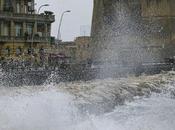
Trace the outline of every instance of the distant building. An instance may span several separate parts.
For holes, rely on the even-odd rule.
[[[61,63],[76,64],[87,64],[89,61],[91,57],[90,46],[91,37],[87,36],[79,36],[81,37],[77,37],[74,41],[66,42],[61,42],[52,48],[52,51],[50,53],[50,60],[51,58],[54,63]]]
[[[0,0],[0,56],[5,58],[12,57],[17,57],[21,55],[25,55],[26,56],[32,54],[39,57],[43,56],[46,52],[49,46],[53,43],[55,38],[51,37],[51,25],[55,20],[55,18],[52,12],[46,11],[44,13],[38,14],[37,13],[34,6],[36,1],[32,0]]]
[[[55,52],[56,54],[60,54],[65,56],[66,63],[71,63],[69,64],[76,63],[76,55],[77,47],[74,41],[70,41],[72,42],[62,42],[58,44]]]
[[[80,36],[82,37],[78,37],[75,39],[75,43],[77,47],[77,51],[76,55],[77,59],[76,57],[78,63],[85,63],[89,62],[89,61],[91,58],[91,54],[90,47],[91,37],[87,36]]]

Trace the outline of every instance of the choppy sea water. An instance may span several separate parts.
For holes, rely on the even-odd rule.
[[[30,87],[26,86],[15,88],[5,87],[1,86],[0,91],[0,129],[3,130],[175,130],[175,111],[174,86],[175,76],[174,72],[152,76],[131,77],[123,79],[112,79],[98,80],[85,82],[63,83],[57,84],[59,85],[52,84],[41,86]]]

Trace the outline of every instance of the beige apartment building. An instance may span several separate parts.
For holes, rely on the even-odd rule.
[[[87,36],[82,36],[75,38],[75,40],[73,41],[65,42],[61,42],[58,44],[53,48],[52,47],[52,52],[50,53],[50,57],[51,55],[53,61],[49,61],[56,63],[54,62],[60,63],[64,62],[70,64],[84,64],[88,63],[88,62],[91,58],[91,53],[90,49],[91,37]]]
[[[55,21],[55,17],[52,12],[48,11],[46,11],[43,13],[38,14],[38,13],[35,8],[35,1],[33,0],[0,0],[0,57],[3,58],[14,57],[18,57],[21,55],[26,56],[26,57],[31,55],[31,52],[34,56],[38,57],[42,55],[44,55],[54,41],[54,39],[51,35],[51,24]]]
[[[78,58],[76,58],[78,63],[85,63],[89,62],[89,61],[91,58],[91,52],[90,47],[91,37],[87,36],[80,36],[82,37],[78,37],[75,39],[76,47],[77,45],[77,50],[76,57]]]

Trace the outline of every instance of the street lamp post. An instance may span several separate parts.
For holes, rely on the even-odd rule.
[[[60,35],[62,21],[63,19],[64,14],[67,13],[71,12],[71,10],[66,10],[68,11],[64,11],[61,16],[59,24],[58,32],[57,37],[59,43],[59,40],[61,40],[60,36],[61,34]]]
[[[48,4],[44,4],[42,5],[38,8],[37,14],[38,13],[39,14],[42,7],[46,7],[50,5]]]

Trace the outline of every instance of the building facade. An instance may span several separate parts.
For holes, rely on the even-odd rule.
[[[73,64],[86,64],[88,63],[90,59],[91,53],[90,49],[91,37],[87,36],[82,36],[75,38],[75,40],[73,41],[65,42],[61,42],[54,47],[52,48],[52,52],[50,54],[50,61],[51,62],[58,64],[62,63]]]
[[[0,54],[1,58],[16,57],[18,57],[22,55],[27,57],[28,56],[32,55],[36,56],[43,55],[43,52],[48,50],[48,47],[51,45],[54,38],[51,37],[51,25],[55,20],[55,18],[52,12],[46,11],[44,13],[38,14],[38,13],[35,8],[35,1],[33,0],[0,0]]]
[[[91,61],[89,61],[91,57],[89,56],[91,56],[91,52],[90,47],[91,37],[87,36],[80,36],[82,37],[77,37],[75,40],[75,41],[77,48],[76,59],[77,63],[86,64],[89,62]]]
[[[52,52],[52,53],[56,54],[58,59],[57,61],[60,62],[64,62],[70,64],[76,63],[76,57],[77,47],[74,41],[69,41],[71,42],[61,42],[57,45],[56,46],[55,50],[53,47]]]

